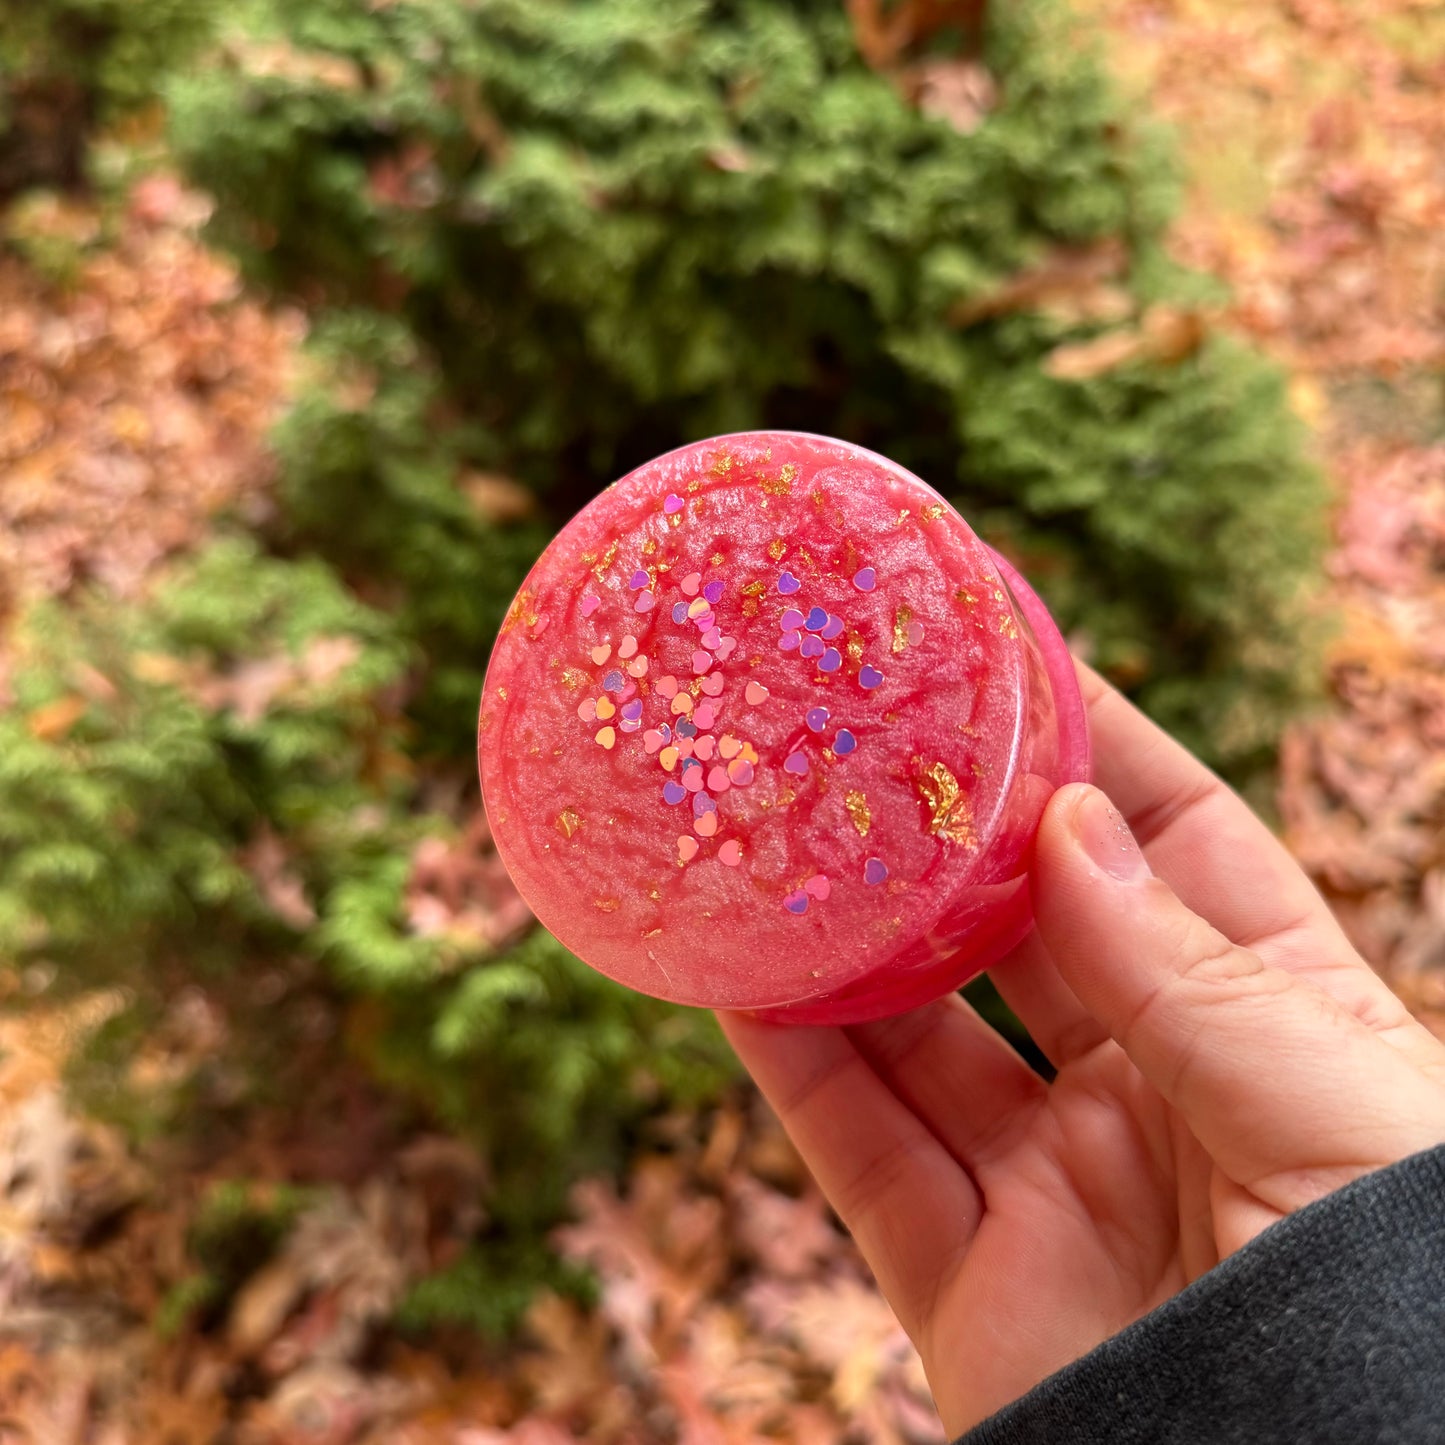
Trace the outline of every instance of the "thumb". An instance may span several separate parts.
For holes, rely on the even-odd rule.
[[[1036,916],[1040,935],[1064,980],[1164,1099],[1180,1111],[1201,1144],[1234,1179],[1247,1185],[1287,1170],[1325,1170],[1351,1162],[1371,1168],[1439,1142],[1445,1123],[1440,1089],[1319,987],[1236,945],[1185,906],[1165,882],[1155,878],[1122,817],[1096,788],[1075,784],[1054,795],[1041,825],[1034,878]]]

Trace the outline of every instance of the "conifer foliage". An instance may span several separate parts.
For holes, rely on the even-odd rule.
[[[217,9],[213,0],[0,0],[0,201],[36,185],[74,186],[86,170],[87,146],[97,127],[156,101],[156,86],[162,77],[197,53],[208,39]]]
[[[978,5],[841,4],[834,0],[406,0],[361,8],[343,0],[253,0],[227,46],[227,65],[176,84],[174,136],[194,175],[221,199],[219,229],[264,280],[313,302],[347,308],[346,350],[435,376],[435,388],[383,391],[371,428],[399,471],[382,484],[368,458],[291,470],[312,544],[404,589],[455,719],[479,677],[499,588],[467,588],[470,615],[433,580],[437,553],[418,521],[441,526],[498,582],[496,537],[459,511],[458,481],[466,467],[515,477],[542,499],[554,524],[626,468],[683,441],[728,429],[774,424],[843,435],[913,466],[1022,559],[1093,657],[1213,761],[1239,771],[1263,759],[1300,687],[1300,584],[1318,558],[1322,497],[1273,369],[1210,327],[1210,288],[1171,265],[1163,247],[1175,188],[1158,136],[1120,104],[1086,35],[1058,0],[992,6],[978,32]]]

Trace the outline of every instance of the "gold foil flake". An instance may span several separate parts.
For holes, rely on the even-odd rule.
[[[659,888],[654,884],[648,887],[648,896],[650,900],[656,902],[661,901],[661,893]]]
[[[817,570],[817,565],[810,553],[806,548],[799,548],[797,555],[797,559],[806,567],[813,570]]]
[[[825,506],[826,500],[824,492],[820,489],[814,489],[811,494],[811,499],[816,509],[821,512]]]
[[[944,515],[945,507],[941,504],[935,503],[924,507],[920,513],[920,520],[925,524],[930,524],[940,519]]]
[[[497,690],[498,696],[501,701],[506,702],[509,697],[508,689],[504,686],[499,686]]]
[[[796,792],[790,787],[785,787],[775,800],[777,806],[784,807],[791,805],[796,800],[797,796]]]
[[[731,470],[734,463],[732,455],[727,452],[717,454],[710,469],[713,474],[722,477],[727,475]]]
[[[555,826],[569,840],[582,827],[582,818],[574,807],[568,806],[561,811],[555,821]]]
[[[758,480],[761,490],[768,496],[786,497],[790,495],[792,490],[792,478],[786,475],[788,469],[784,468],[782,473],[777,478],[770,478],[764,473],[758,473]]]
[[[643,940],[654,938],[660,935],[663,931],[661,927],[657,927],[642,933]]]
[[[658,544],[654,538],[648,537],[643,543],[641,549],[642,554],[646,556],[651,556],[656,553]]]
[[[595,906],[604,913],[612,913],[618,911],[620,907],[620,900],[615,897],[601,897],[594,899]]]
[[[561,676],[562,684],[570,690],[575,690],[579,687],[585,685],[589,682],[588,676],[578,668],[568,667],[563,670]]]
[[[908,625],[912,620],[914,615],[911,608],[902,603],[897,609],[893,623],[893,633],[891,649],[894,654],[902,653],[909,645],[907,630]]]
[[[867,837],[871,827],[871,812],[865,794],[860,790],[849,790],[845,797],[845,806],[853,825],[861,838]]]
[[[580,556],[580,560],[583,565],[590,568],[596,563],[597,555],[595,552],[583,552]]]
[[[788,463],[781,468],[780,475],[780,479],[786,486],[791,487],[799,474],[799,469],[796,464]]]
[[[1016,625],[1011,617],[1005,615],[1000,618],[999,632],[1011,640],[1016,640],[1018,636]]]
[[[515,626],[518,621],[526,619],[528,626],[535,625],[536,615],[532,608],[533,595],[530,589],[523,588],[515,597],[506,614],[500,629],[500,633],[505,633]]]
[[[888,724],[896,724],[900,719],[900,714],[896,711],[891,710],[883,715],[883,721]]]
[[[600,558],[593,567],[593,572],[599,581],[603,580],[604,574],[611,565],[620,547],[620,539],[614,538]]]
[[[972,607],[977,605],[977,597],[965,588],[961,587],[954,594],[955,600],[963,602],[967,606]]]
[[[492,715],[490,711],[483,711],[479,721],[479,732],[485,732],[491,727],[493,719]]]
[[[767,550],[771,559],[775,561],[781,561],[786,551],[786,544],[781,537],[776,537],[770,542]]]
[[[695,478],[689,481],[685,489],[689,495],[695,495],[700,491],[703,485],[701,479]]]
[[[911,514],[910,509],[904,507],[899,513],[894,526],[901,528]]]
[[[857,632],[849,631],[846,650],[849,657],[854,663],[860,663],[863,657],[864,645],[862,638]]]
[[[743,595],[751,597],[760,597],[766,592],[766,583],[761,580],[755,580],[743,585],[741,590]]]
[[[744,597],[742,605],[742,613],[745,618],[751,618],[757,616],[760,611],[760,600],[756,597]]]
[[[925,766],[919,758],[915,764],[918,769],[915,779],[916,790],[930,812],[929,832],[948,841],[977,849],[977,840],[973,829],[970,803],[962,794],[955,775],[940,761]]]
[[[725,561],[725,555],[720,551],[711,555],[710,562],[715,567],[720,567],[724,565]]]

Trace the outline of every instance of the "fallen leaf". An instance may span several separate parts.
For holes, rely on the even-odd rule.
[[[477,512],[486,521],[494,525],[505,525],[533,519],[538,515],[538,503],[534,492],[509,478],[498,474],[469,471],[462,474],[460,481],[461,489]]]
[[[971,45],[977,45],[987,0],[892,0],[848,0],[847,8],[860,54],[873,69],[891,71],[910,52],[924,48],[931,39],[946,29],[958,33]]]
[[[291,865],[292,861],[288,847],[268,825],[263,825],[240,856],[240,861],[255,881],[262,898],[282,922],[299,932],[315,924],[317,914],[306,894],[304,883]]]
[[[89,703],[85,697],[76,695],[66,695],[35,709],[28,714],[27,727],[32,736],[41,741],[52,742],[64,737],[87,712]]]
[[[1025,311],[1038,311],[1073,322],[1118,320],[1132,312],[1133,304],[1122,284],[1127,267],[1127,254],[1121,242],[1109,240],[1087,248],[1058,247],[1037,264],[1024,269],[983,294],[960,301],[952,307],[947,318],[953,327],[964,329],[986,320]]]
[[[905,75],[905,83],[912,99],[921,112],[946,121],[962,134],[972,134],[995,107],[998,100],[998,87],[991,73],[977,61],[953,58],[922,61],[908,69]]]
[[[1058,380],[1084,381],[1139,361],[1176,365],[1196,352],[1205,339],[1206,327],[1200,313],[1155,306],[1147,312],[1137,328],[1107,333],[1085,342],[1067,344],[1056,348],[1045,358],[1043,370]]]
[[[819,1268],[839,1256],[844,1238],[832,1222],[830,1210],[816,1186],[812,1186],[797,1200],[742,1174],[729,1181],[729,1193],[735,1207],[739,1243],[766,1274],[787,1279],[801,1279],[815,1274]]]

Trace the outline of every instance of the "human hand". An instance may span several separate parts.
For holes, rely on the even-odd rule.
[[[782,1027],[740,1014],[722,1015],[723,1027],[855,1239],[922,1357],[949,1436],[964,1431],[1170,1297],[1276,1220],[1373,1170],[1445,1141],[1445,1047],[1416,1022],[1353,950],[1297,864],[1235,794],[1087,669],[1081,670],[1102,789],[1073,784],[1054,795],[1040,829],[1034,880],[1037,929],[991,976],[1059,1074],[1047,1085],[956,995],[900,1017],[845,1029]]]

